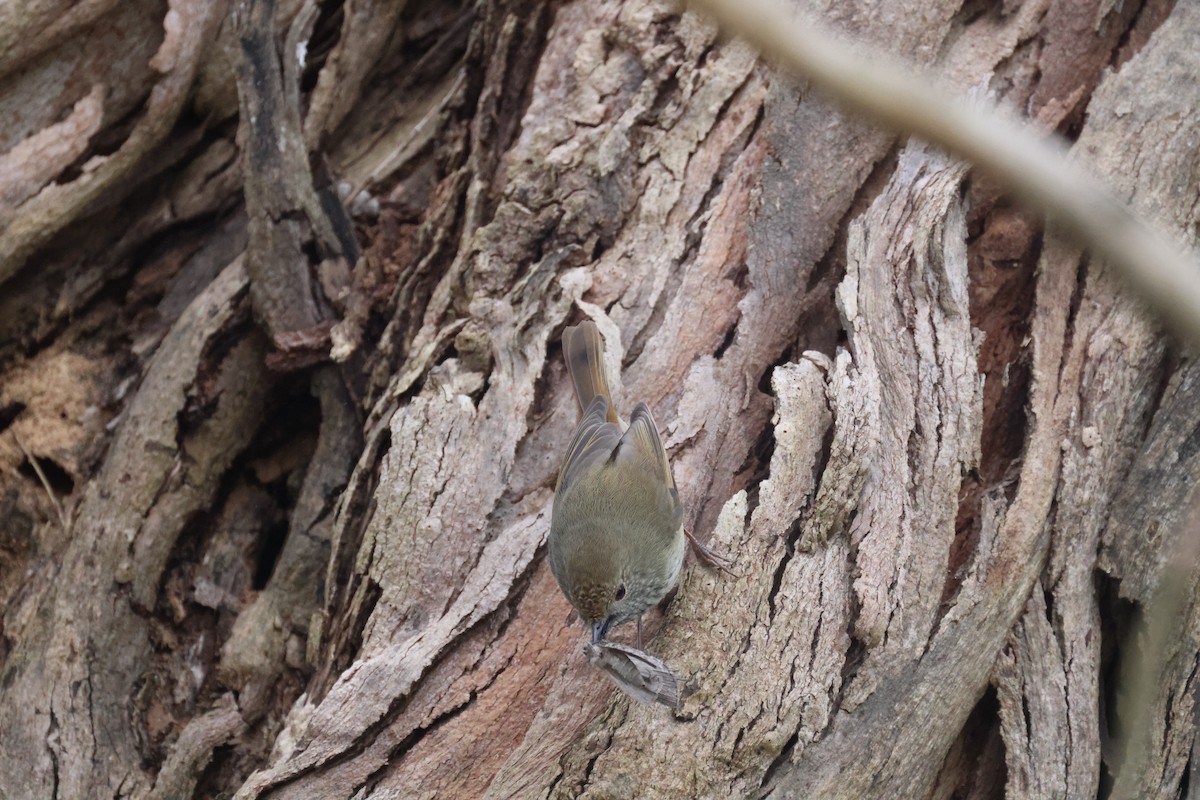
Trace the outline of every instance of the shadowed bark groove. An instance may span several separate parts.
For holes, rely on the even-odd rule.
[[[695,14],[652,0],[541,3],[384,0],[36,3],[0,12],[0,161],[0,796],[65,798],[1096,797],[1114,784],[1129,796],[1176,797],[1192,785],[1199,614],[1186,602],[1149,710],[1150,757],[1120,773],[1109,743],[1138,718],[1114,664],[1148,635],[1140,622],[1188,519],[1200,467],[1196,363],[1089,257],[960,161],[846,115]],[[999,100],[1074,141],[1072,154],[1190,245],[1199,226],[1197,4],[1039,1],[985,6],[906,0],[811,5],[831,26]],[[584,661],[584,635],[543,559],[556,470],[576,417],[558,345],[563,327],[587,316],[604,332],[618,407],[645,399],[659,421],[693,533],[736,560],[734,576],[687,565],[673,601],[646,616],[647,649],[674,668],[685,691],[678,710],[632,704]]]

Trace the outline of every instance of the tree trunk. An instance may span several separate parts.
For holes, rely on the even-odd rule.
[[[972,798],[1192,797],[1200,620],[1192,569],[1146,702],[1137,702],[1130,656],[1150,646],[1146,616],[1189,527],[1200,462],[1200,368],[1085,250],[1013,203],[998,182],[920,142],[898,139],[783,76],[700,17],[659,2],[188,0],[73,3],[36,0],[0,12],[0,306],[0,798],[801,797]],[[854,1],[810,8],[843,32],[904,57],[974,95],[990,94],[1072,141],[1072,155],[1190,246],[1200,230],[1200,3],[1038,0],[991,5]],[[605,333],[618,406],[646,400],[660,423],[693,533],[736,560],[732,576],[690,564],[672,601],[648,619],[646,650],[670,663],[685,689],[679,709],[633,704],[583,659],[585,636],[543,558],[555,476],[576,415],[557,342],[565,325],[587,316]],[[1147,740],[1145,758],[1122,758],[1121,740]]]

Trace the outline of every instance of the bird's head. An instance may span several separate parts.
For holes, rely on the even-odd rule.
[[[563,591],[582,619],[591,629],[593,642],[603,639],[610,628],[636,617],[645,609],[634,607],[636,579],[632,573],[624,547],[615,541],[608,530],[597,528],[584,535],[568,537],[565,542],[552,542],[551,559],[553,570]]]
[[[593,643],[603,639],[610,628],[636,615],[626,607],[625,601],[628,595],[628,588],[623,580],[611,574],[599,580],[594,580],[594,576],[582,575],[578,578],[578,585],[573,590],[571,599],[583,620],[591,627]]]

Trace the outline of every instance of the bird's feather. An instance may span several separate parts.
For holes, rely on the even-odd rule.
[[[619,445],[613,456],[618,460],[632,463],[643,469],[670,489],[675,489],[675,484],[666,453],[650,410],[644,402],[639,402],[633,411],[628,429],[623,434]]]
[[[572,484],[584,473],[607,462],[621,439],[621,433],[618,426],[607,421],[609,403],[603,395],[596,395],[585,410],[578,424],[559,473],[556,491],[565,483]]]
[[[632,465],[643,471],[652,482],[663,488],[664,501],[668,503],[677,523],[682,520],[683,509],[666,453],[650,410],[644,402],[639,402],[631,415],[629,428],[625,431],[612,456],[614,461]]]
[[[604,342],[595,323],[588,320],[577,326],[566,327],[563,334],[563,348],[569,374],[571,378],[579,410],[583,412],[589,407],[594,397],[603,396],[607,402],[606,418],[609,423],[619,424],[620,420],[612,400],[604,363]]]

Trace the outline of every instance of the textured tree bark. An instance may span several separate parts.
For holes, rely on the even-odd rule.
[[[1193,527],[1200,462],[1200,371],[1094,258],[1013,204],[994,181],[919,141],[899,140],[777,72],[695,14],[649,0],[552,3],[268,0],[64,3],[40,0],[0,12],[0,141],[0,798],[801,797],[1191,797],[1200,613],[1181,535]],[[1194,247],[1200,225],[1200,3],[1034,0],[993,6],[905,0],[809,4],[828,24],[1026,113],[1148,216]],[[648,620],[647,649],[673,666],[685,688],[678,710],[632,704],[584,661],[584,634],[544,563],[554,477],[575,418],[557,341],[564,326],[588,316],[605,332],[617,404],[646,400],[660,422],[693,533],[736,559],[734,576],[689,565],[672,601]],[[1149,640],[1145,619],[1169,568],[1185,576],[1186,591],[1149,704],[1135,702],[1126,660]],[[1121,757],[1131,734],[1150,742],[1143,759]]]

